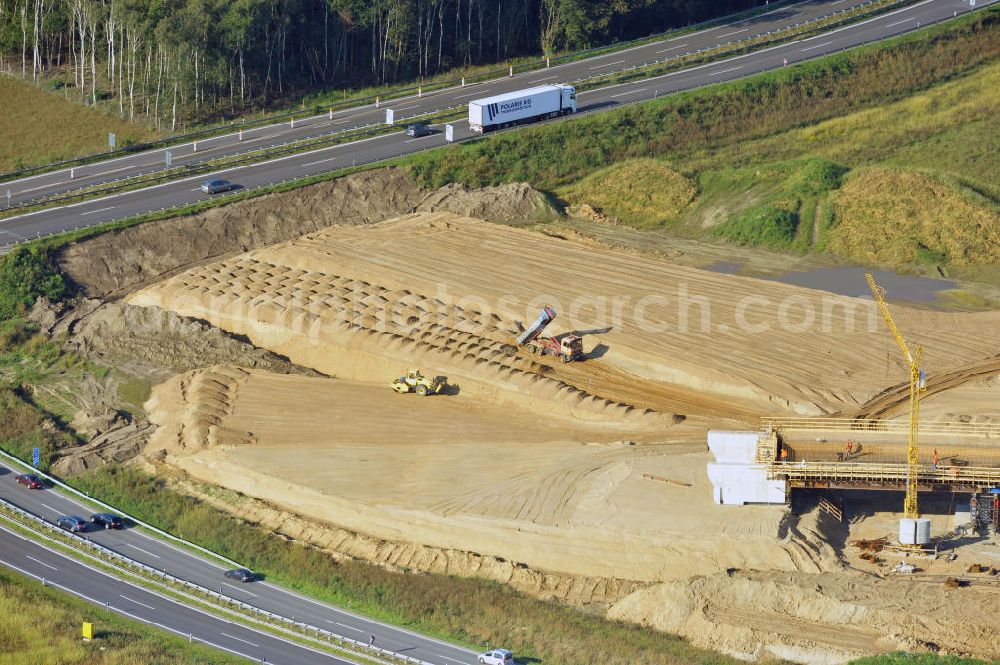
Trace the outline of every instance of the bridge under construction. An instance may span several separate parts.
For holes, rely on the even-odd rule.
[[[791,487],[843,489],[903,490],[907,479],[907,436],[909,429],[907,422],[877,420],[820,418],[764,418],[761,422],[762,435],[758,442],[755,461],[764,467],[768,480],[784,480]],[[922,444],[917,472],[917,484],[920,491],[946,490],[974,493],[1000,488],[1000,424],[959,423],[920,423],[920,435]]]

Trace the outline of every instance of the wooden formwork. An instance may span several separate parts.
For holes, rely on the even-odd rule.
[[[793,487],[827,487],[842,486],[895,489],[904,487],[907,477],[907,464],[895,464],[855,462],[817,462],[795,461],[787,462],[775,461],[765,464],[769,478],[785,480]],[[921,465],[918,471],[918,484],[921,489],[947,488],[964,491],[1000,487],[1000,467],[944,466],[936,468],[929,465]]]

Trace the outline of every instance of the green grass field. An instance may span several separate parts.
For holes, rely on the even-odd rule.
[[[0,134],[4,139],[0,144],[0,172],[10,172],[18,169],[100,152],[108,148],[108,132],[116,133],[119,146],[142,141],[153,137],[154,133],[142,124],[132,123],[87,107],[63,97],[61,93],[44,91],[31,83],[14,78],[0,77]]]
[[[19,574],[0,569],[0,665],[132,665],[231,664],[247,662],[201,645],[192,645],[177,636],[133,622],[94,606],[69,594],[52,589]],[[95,639],[88,643],[81,641],[82,622],[91,622],[94,626]]]
[[[919,270],[938,265],[982,281],[996,282],[1000,253],[1000,137],[995,113],[1000,104],[1000,7],[910,36],[733,83],[694,91],[604,114],[519,131],[413,157],[408,161],[412,173],[423,185],[438,186],[455,180],[475,187],[524,180],[571,203],[586,203],[623,222],[640,228],[787,251],[830,253],[849,261]]]

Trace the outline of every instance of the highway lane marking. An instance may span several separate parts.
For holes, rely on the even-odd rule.
[[[460,661],[449,657],[442,654],[438,654],[438,657],[442,658],[449,661],[457,663],[460,663],[460,665],[466,665],[466,661]]]
[[[295,592],[288,589],[265,582],[260,582],[259,585],[269,588],[286,595],[312,604],[328,611],[352,617],[361,621],[365,621],[379,626],[381,631],[390,631],[402,633],[426,641],[431,642],[460,651],[464,651],[474,657],[478,652],[425,635],[409,630],[388,624],[379,622],[368,617],[357,614],[341,608],[336,608],[322,602]]]
[[[241,638],[237,637],[224,633],[220,632],[220,635],[232,639],[242,642],[255,647],[259,648],[260,645]]]
[[[237,587],[223,582],[223,585],[231,588],[241,592],[252,597],[258,597],[257,595],[245,590],[240,587]]]
[[[158,592],[142,588],[130,582],[113,576],[100,570],[92,571],[111,580],[116,583],[137,589],[137,591],[162,598],[169,604],[207,617],[219,621],[227,621],[220,617],[209,613],[195,606],[185,605]],[[263,637],[278,640],[295,648],[303,649],[327,658],[334,659],[332,655],[283,637],[262,633]],[[64,590],[103,608],[106,604],[104,600],[98,600],[77,590],[50,580],[45,580],[50,586]],[[186,638],[189,637],[189,633],[131,614],[115,606],[112,610],[134,617],[138,620],[154,625]],[[199,637],[199,641],[205,644],[236,655],[251,661],[257,659],[227,646]],[[43,577],[0,558],[0,563],[30,577],[42,581]],[[0,525],[0,529],[13,537],[33,545],[40,546],[32,541]],[[57,551],[46,550],[79,566],[85,566],[81,562]],[[439,640],[414,634],[428,641],[447,644]]]
[[[433,138],[434,134],[429,134],[429,135],[406,140],[404,142],[408,143],[411,142],[417,141],[429,138]]]
[[[395,109],[392,109],[396,111],[406,110],[416,108],[420,105],[409,105],[411,106],[393,108]]]
[[[50,565],[30,555],[26,555],[27,558],[32,560],[39,564],[44,566],[54,571],[59,571],[56,567]]]
[[[371,137],[366,139],[333,147],[327,147],[256,163],[252,165],[224,168],[208,174],[180,179],[131,192],[117,194],[95,200],[40,210],[11,217],[0,219],[0,224],[9,223],[42,214],[46,214],[87,203],[115,198],[134,193],[145,195],[152,190],[175,185],[182,182],[196,180],[209,176],[262,167],[271,167],[276,163],[326,151],[339,147],[351,146],[378,139],[382,137]],[[710,63],[651,78],[647,81],[663,80],[678,75],[688,75],[692,72],[708,67],[735,61],[750,57],[758,57],[764,53],[783,48],[787,45],[781,44],[755,52],[740,55],[720,62]],[[923,0],[911,6],[830,31],[826,36],[846,31],[857,31],[866,24],[921,7],[935,0]],[[629,84],[615,84],[601,89],[604,90]],[[985,6],[995,4],[989,1]]]
[[[743,29],[721,35],[716,36],[716,39],[722,39],[722,38],[738,34],[740,33],[749,31],[749,28],[745,28]]]
[[[801,49],[803,53],[804,52],[812,50],[833,44],[832,40],[820,44]]]
[[[48,208],[9,217],[0,218],[0,224],[8,223],[29,217],[94,203],[134,195],[147,194],[153,190],[221,175],[226,173],[258,168],[264,166],[269,167],[279,162],[352,146],[385,138],[386,135],[379,135],[347,143],[324,147],[302,153],[297,153],[247,165],[226,167],[210,173],[182,178],[140,189],[113,194],[101,198]]]
[[[39,502],[41,506],[51,511],[57,513],[62,512],[46,504]]]
[[[642,89],[633,90],[625,92],[610,96],[612,98],[614,98],[633,94],[647,90],[647,88],[640,88]]]
[[[455,99],[463,98],[466,97],[477,96],[483,93],[488,92],[489,92],[489,89],[485,90],[484,90],[471,93],[467,94],[454,96]]]
[[[528,81],[528,83],[536,83],[548,80],[559,78],[559,76],[550,76],[538,79],[531,80],[533,81]]]
[[[337,622],[327,619],[326,621],[329,623],[362,633],[366,633],[367,631],[345,624]]]
[[[736,67],[711,73],[712,76],[715,76],[734,71],[738,70],[743,68],[742,64],[741,66]]]
[[[619,64],[624,64],[626,60],[621,60],[619,61],[612,62],[588,68],[591,70],[593,70],[614,65]]]
[[[675,50],[687,46],[687,43],[675,46],[665,49],[657,51],[655,52],[658,54],[665,53],[669,51]]]
[[[321,160],[310,162],[302,165],[303,168],[319,164],[337,160],[339,156],[333,157]]]
[[[161,558],[160,556],[130,543],[126,543],[126,545],[144,553],[157,559]]]
[[[687,37],[707,34],[713,30],[731,27],[774,14],[805,4],[809,0],[804,0],[755,16],[740,20],[730,24],[708,28],[694,33],[670,38],[657,43],[661,44]],[[0,184],[11,185],[61,173],[67,173],[70,169],[66,168],[8,181]],[[366,109],[372,109],[373,103],[334,111],[334,115],[339,115],[345,113],[356,113]],[[263,131],[288,124],[282,122],[263,126],[244,129],[244,133]],[[190,146],[192,142],[188,142],[164,148],[159,148],[144,154],[153,154],[167,150],[171,150]],[[229,138],[239,135],[235,132],[200,139],[205,142]],[[125,155],[100,162],[100,164],[108,164],[125,159],[131,159],[137,155]],[[622,53],[640,49],[650,45],[638,45],[620,52]],[[300,120],[304,122],[327,115],[321,114],[317,116],[313,116]],[[566,67],[576,63],[571,62],[560,64],[555,67]],[[889,16],[911,8],[907,7],[893,12],[885,16]],[[849,0],[836,0],[830,5],[836,5]],[[445,92],[459,88],[455,86],[438,92]],[[914,6],[920,6],[932,0],[925,0]],[[866,23],[883,17],[875,17],[862,23]],[[833,32],[836,32],[853,26],[845,26]],[[400,99],[408,99],[414,97],[411,95]],[[987,2],[983,6],[989,6],[993,2]]]
[[[120,597],[130,602],[144,607],[150,610],[155,610],[155,608],[149,605],[133,599],[128,597],[123,594],[120,594]]]
[[[884,27],[889,28],[896,26],[897,26],[910,21],[915,20],[916,17],[909,17],[911,18],[904,19],[900,21],[889,24]]]
[[[99,209],[81,213],[81,216],[90,215],[88,214],[93,214],[106,211],[111,210],[115,208],[115,206],[109,206],[111,207],[107,207]]]

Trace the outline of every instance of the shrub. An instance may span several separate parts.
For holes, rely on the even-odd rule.
[[[846,167],[824,159],[815,158],[805,161],[802,165],[789,179],[788,184],[791,191],[803,195],[816,195],[840,188],[843,176],[850,170]]]
[[[0,320],[10,319],[32,305],[39,296],[44,296],[52,300],[60,300],[69,296],[72,291],[63,277],[54,267],[48,250],[34,245],[17,247],[0,260]]]
[[[744,245],[782,249],[790,247],[796,236],[798,218],[796,214],[774,204],[768,204],[743,210],[735,216],[713,229],[713,235]]]

